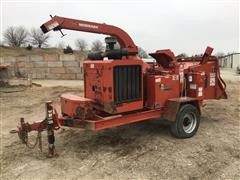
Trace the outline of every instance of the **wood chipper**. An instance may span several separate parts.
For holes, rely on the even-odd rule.
[[[217,57],[211,55],[213,48],[207,47],[205,53],[201,56],[182,59],[178,59],[170,49],[159,50],[149,54],[155,59],[154,63],[147,63],[138,57],[138,49],[131,37],[123,30],[115,26],[85,21],[55,16],[41,26],[43,33],[47,33],[52,30],[61,32],[64,29],[109,35],[105,40],[107,49],[103,52],[90,53],[87,60],[85,60],[83,65],[84,73],[84,98],[73,94],[62,94],[60,99],[61,103],[61,116],[59,116],[56,110],[52,105],[51,101],[46,102],[46,116],[42,121],[31,123],[24,122],[23,118],[20,119],[20,123],[16,131],[23,143],[27,143],[28,133],[31,131],[36,131],[40,134],[43,130],[47,131],[49,147],[49,154],[54,155],[54,144],[55,140],[54,131],[64,126],[88,129],[96,131],[136,122],[158,118],[164,119],[170,122],[172,134],[178,138],[189,138],[196,134],[200,122],[201,108],[205,105],[203,100],[212,99],[226,99],[227,97],[225,90],[226,86],[220,75],[219,63]],[[115,48],[117,42],[119,43],[120,49]]]

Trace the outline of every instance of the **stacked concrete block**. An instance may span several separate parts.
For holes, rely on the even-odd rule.
[[[47,72],[55,74],[56,73],[62,74],[66,73],[65,68],[63,67],[53,67],[49,68],[49,71]]]
[[[19,77],[28,77],[29,73],[31,73],[30,70],[32,67],[32,63],[29,63],[29,58],[30,60],[29,56],[20,56],[16,57],[16,59],[14,65],[13,63],[14,67],[14,71],[16,76]]]
[[[79,62],[77,61],[64,61],[64,62],[63,64],[66,69],[66,73],[71,74],[75,74],[75,79],[77,78],[77,74],[81,73],[80,70]]]
[[[0,64],[4,64],[4,60],[3,57],[0,57]]]
[[[71,54],[62,54],[64,55],[60,55],[59,60],[62,61],[75,61],[76,59],[75,55]]]
[[[3,64],[7,64],[10,66],[8,67],[9,73],[9,77],[13,77],[15,75],[14,70],[14,66],[13,65],[15,62],[16,58],[15,57],[11,57],[7,56],[8,57],[2,57],[1,60],[2,65]]]
[[[47,79],[63,79],[60,77],[62,76],[60,75],[65,73],[65,68],[63,68],[63,63],[61,62],[57,59],[56,61],[49,61],[48,64],[48,70]]]
[[[81,80],[84,78],[84,74],[83,73],[79,74],[79,72],[76,76],[76,79]]]
[[[47,70],[48,64],[48,62],[44,61],[44,60],[43,56],[37,55],[31,55],[29,58],[29,65],[32,64],[33,64],[32,73],[32,78],[35,79],[45,79],[48,72]]]
[[[65,70],[66,68],[66,73],[73,73],[80,74],[81,72],[81,68],[78,66],[79,67],[75,66],[73,67],[66,67]]]
[[[63,66],[66,67],[79,67],[79,62],[77,61],[63,61]]]
[[[66,74],[61,74],[60,79],[69,80],[75,80],[76,78],[76,73],[64,73]]]
[[[48,62],[48,67],[63,67],[63,63],[58,61],[52,61]]]
[[[59,59],[59,55],[57,54],[44,54],[44,59],[46,62],[53,61],[58,61]]]
[[[8,70],[9,65],[8,64],[4,64],[3,62],[3,58],[0,58],[0,82],[8,82],[9,74],[9,68]]]
[[[83,73],[82,62],[77,56],[73,55],[67,55],[49,54],[45,54],[41,56],[39,55],[22,56],[14,57],[5,57],[1,58],[1,63],[5,63],[10,64],[9,68],[12,75],[15,76],[20,75],[26,77],[30,76],[34,79],[82,79],[83,77]]]
[[[33,62],[39,61],[43,61],[43,56],[39,55],[30,55],[29,58],[30,61]]]
[[[4,64],[8,64],[9,66],[8,67],[9,73],[9,77],[14,77],[15,75],[15,71],[14,71],[16,67],[15,66],[16,58],[14,57],[9,56],[5,57],[2,57],[1,63],[2,62]]]
[[[8,57],[3,57],[3,63],[10,64],[11,64],[15,63],[16,59],[16,57],[6,56]]]

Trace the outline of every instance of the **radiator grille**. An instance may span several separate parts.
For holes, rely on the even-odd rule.
[[[142,79],[141,66],[139,65],[130,65],[126,66],[118,66],[114,67],[114,94],[115,104],[122,104],[120,103],[135,101],[141,99],[142,89],[141,85]]]

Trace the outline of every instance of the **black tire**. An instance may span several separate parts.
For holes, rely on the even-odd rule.
[[[190,104],[186,104],[182,106],[181,106],[176,116],[176,120],[171,126],[171,131],[172,135],[178,138],[189,138],[195,135],[198,129],[200,121],[200,115],[198,109],[194,106]]]

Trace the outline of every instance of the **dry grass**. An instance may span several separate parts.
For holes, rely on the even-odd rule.
[[[24,48],[15,48],[9,47],[3,46],[5,47],[0,47],[0,57],[11,56],[18,56],[35,55],[52,54],[63,54],[63,50],[62,49],[54,48],[33,48],[32,50],[28,50]],[[76,54],[80,56],[80,58],[86,57],[87,52],[83,52],[75,50],[74,49],[74,54]]]

